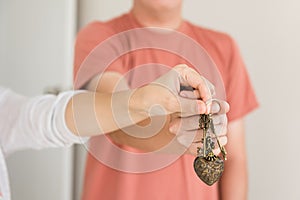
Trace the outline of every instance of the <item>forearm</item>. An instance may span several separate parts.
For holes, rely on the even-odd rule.
[[[157,132],[154,131],[150,133],[148,130],[150,130],[148,125],[145,124],[151,123],[149,119],[147,119],[134,126],[128,128],[131,130],[125,129],[116,131],[109,134],[110,138],[117,144],[129,146],[140,150],[146,152],[154,151],[159,149],[163,147],[168,144],[170,140],[174,139],[174,135],[169,133],[167,129],[167,127],[163,127],[162,129]]]
[[[127,90],[129,91],[118,92],[113,94],[103,93],[96,93],[88,92],[79,94],[74,96],[72,101],[69,102],[66,109],[66,124],[71,131],[77,135],[84,136],[91,136],[108,133],[110,137],[115,143],[132,147],[145,152],[152,152],[161,149],[169,144],[174,138],[176,136],[168,131],[169,116],[164,116],[149,118],[147,112],[143,111],[149,105],[141,102],[142,96],[141,98],[142,91],[138,90],[134,92]],[[170,153],[176,153],[176,151],[184,151],[183,147],[176,140],[163,152]]]
[[[137,126],[136,124],[141,121],[146,119],[150,116],[166,116],[170,114],[176,113],[182,116],[189,116],[206,112],[208,106],[200,99],[210,99],[210,93],[205,80],[195,71],[184,65],[178,65],[172,70],[149,84],[135,90],[131,95],[125,91],[121,92],[119,87],[115,85],[122,85],[121,90],[128,89],[126,82],[121,74],[111,72],[107,72],[101,75],[101,82],[99,82],[99,76],[95,77],[86,85],[86,89],[100,92],[100,94],[92,95],[86,97],[82,96],[75,97],[73,101],[73,106],[69,105],[67,119],[68,125],[75,134],[81,134],[90,136],[112,132],[119,129],[121,132],[111,134],[114,141],[121,144],[129,144],[133,146],[137,143],[136,139],[120,133],[127,127],[130,131]],[[191,91],[193,98],[185,98],[180,95],[180,85],[189,85],[197,89],[198,92]],[[144,130],[146,129],[141,129],[142,131],[135,135],[139,137],[145,135]],[[159,132],[154,130],[151,124],[151,134],[155,134]],[[159,129],[165,126],[161,125],[160,124]],[[72,114],[76,108],[74,116]],[[157,143],[161,140],[155,140]]]
[[[127,90],[127,91],[118,92],[113,94],[105,93],[100,93],[88,92],[79,94],[74,96],[67,106],[65,115],[66,123],[68,127],[74,134],[82,136],[92,136],[111,132],[137,123],[149,117],[145,111],[146,109],[141,100],[142,99],[140,90],[138,91]],[[137,106],[132,106],[133,103]]]
[[[227,136],[228,138],[228,142],[226,146],[228,154],[228,159],[225,163],[225,169],[220,184],[220,192],[221,200],[246,200],[248,193],[248,183],[247,160],[247,156],[246,151],[244,123],[243,119],[228,123],[228,132]]]
[[[220,183],[220,194],[221,200],[245,200],[247,199],[248,189],[248,183],[247,170],[246,161],[243,159],[240,160],[236,159],[228,159],[225,163],[225,169],[222,176]]]
[[[154,117],[151,119],[147,119],[133,126],[116,131],[109,134],[110,137],[115,143],[132,147],[140,150],[146,152],[150,152],[162,149],[172,142],[172,145],[169,145],[170,149],[165,149],[165,152],[169,151],[170,152],[174,152],[175,146],[177,150],[179,145],[174,139],[175,135],[169,132],[169,116],[164,116],[160,117]]]

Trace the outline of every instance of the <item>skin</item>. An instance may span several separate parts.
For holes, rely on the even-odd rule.
[[[132,10],[133,14],[139,22],[143,25],[147,27],[161,27],[166,28],[175,29],[179,26],[182,21],[181,13],[182,1],[180,0],[152,0],[154,1],[146,0],[136,0],[134,1],[133,2],[133,6]]]
[[[92,92],[82,93],[74,96],[72,100],[68,103],[65,116],[66,122],[68,127],[74,134],[84,136],[93,136],[112,132],[124,128],[142,121],[149,118],[149,116],[156,117],[164,115],[173,114],[179,116],[201,114],[208,112],[208,106],[200,99],[211,99],[210,89],[207,87],[206,80],[197,73],[197,72],[185,65],[177,65],[173,70],[151,83],[142,87],[132,90],[129,89],[113,93],[106,93],[102,92],[96,93]],[[193,98],[185,98],[181,97],[178,90],[179,85],[187,84],[197,89]],[[224,113],[228,112],[230,106],[225,102],[221,101],[212,105],[217,105],[215,112],[220,112]],[[165,109],[164,113],[154,112],[150,112],[153,105],[160,105]],[[105,75],[110,78],[109,80],[119,79],[120,75],[114,73],[110,73]],[[173,125],[178,127],[181,121],[174,121]],[[119,118],[114,117],[115,110],[117,110]],[[92,81],[88,86],[91,87],[95,82]],[[108,90],[113,88],[106,84]],[[161,95],[157,98],[157,93]]]
[[[227,136],[228,140],[226,147],[228,154],[228,159],[226,162],[226,169],[223,174],[220,184],[220,194],[222,200],[239,200],[239,199],[243,200],[247,200],[248,188],[248,179],[247,164],[247,160],[245,138],[245,127],[243,119],[238,119],[228,124],[228,132]]]
[[[183,152],[183,150],[190,154],[197,156],[197,151],[198,141],[202,134],[202,130],[195,130],[195,128],[190,128],[189,125],[193,126],[199,124],[197,123],[190,124],[184,127],[180,126],[176,126],[176,124],[184,124],[183,118],[178,117],[178,114],[171,112],[167,115],[151,118],[147,117],[135,124],[141,127],[151,126],[151,130],[156,130],[157,128],[156,124],[160,124],[161,120],[166,122],[158,127],[160,131],[155,133],[151,132],[147,137],[140,137],[140,129],[134,129],[134,126],[130,130],[130,134],[126,133],[123,129],[116,130],[108,134],[115,143],[130,146],[141,150],[145,152],[151,152],[156,151],[164,147],[172,141],[174,141],[174,146],[172,146],[173,152],[171,153]],[[115,86],[124,79],[122,75],[114,72],[107,72],[101,75],[101,83],[98,82],[98,76],[91,80],[86,89],[94,91],[96,87],[97,92],[107,94],[118,92],[114,90]],[[144,101],[158,102],[163,101],[159,104],[167,106],[171,111],[175,104],[173,99],[163,94],[165,93],[158,88],[154,88],[153,93],[149,93],[148,97]],[[209,87],[206,83],[198,84],[194,84],[193,87],[198,88],[193,94],[193,98],[196,99],[200,97],[205,100],[211,99],[211,93]],[[190,141],[188,146],[179,142],[176,137],[177,133],[181,133],[185,130],[180,130],[180,128],[186,128],[186,132],[187,132],[194,137],[194,142]],[[190,80],[190,83],[197,81],[197,77],[185,76],[189,74],[185,70],[193,70],[185,65],[178,65],[177,68],[183,66],[184,70],[181,70],[181,73]],[[226,113],[230,109],[227,103],[222,102],[221,113]],[[124,81],[123,87],[119,90],[130,89]],[[227,139],[222,137],[221,141],[222,145],[226,145]],[[193,121],[199,120],[198,114],[191,117]],[[171,118],[173,122],[172,125],[178,128],[172,129],[170,125]],[[203,106],[206,104],[202,101],[198,102]],[[208,113],[206,109],[201,112],[204,113]],[[137,103],[134,107],[140,107]],[[187,96],[191,98],[191,94]],[[173,120],[176,118],[180,120]],[[156,95],[158,92],[160,95]]]

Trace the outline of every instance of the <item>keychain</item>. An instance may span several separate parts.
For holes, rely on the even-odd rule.
[[[226,158],[227,153],[224,147],[220,144],[219,139],[215,132],[212,116],[211,114],[201,114],[199,121],[199,128],[203,130],[203,149],[198,148],[198,154],[194,161],[194,169],[198,177],[205,183],[210,186],[212,185],[220,179],[224,170],[224,161]],[[213,149],[215,148],[215,143],[212,138],[215,137],[217,141],[218,147],[219,147],[223,157],[223,159],[213,153]]]

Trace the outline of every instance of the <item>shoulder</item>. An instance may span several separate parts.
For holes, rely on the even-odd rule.
[[[128,16],[127,15],[129,14],[124,14],[120,16],[112,19],[108,21],[94,21],[88,24],[84,27],[78,32],[78,37],[82,37],[87,36],[91,37],[95,36],[99,36],[99,34],[112,35],[120,31],[117,29],[123,25],[121,24],[125,24],[127,23],[123,23],[127,20]]]
[[[214,59],[217,60],[217,64],[224,67],[230,67],[230,63],[234,57],[239,54],[239,50],[238,46],[232,36],[231,36],[227,33],[209,28],[204,27],[192,24],[193,23],[187,22],[192,36],[199,44],[201,44]]]
[[[226,50],[228,51],[229,50],[234,46],[234,39],[227,33],[210,28],[205,27],[193,24],[194,23],[187,22],[188,25],[190,29],[195,36],[197,41],[201,43],[205,43],[206,45],[210,45],[219,49]]]
[[[113,34],[112,30],[107,25],[105,22],[97,21],[95,21],[88,24],[79,31],[77,35],[77,40],[84,39],[90,39],[101,36],[101,35],[105,34],[105,35],[109,34]]]

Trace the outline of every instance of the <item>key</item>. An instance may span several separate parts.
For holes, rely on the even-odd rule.
[[[203,130],[203,157],[206,157],[207,153],[207,130],[209,129],[210,125],[210,117],[208,115],[202,114],[204,115],[200,115],[199,124],[199,128]]]
[[[214,143],[212,139],[211,134],[216,135],[214,128],[211,114],[202,114],[201,116],[200,114],[199,124],[199,128],[203,130],[203,149],[201,152],[201,148],[198,148],[198,156],[195,158],[194,163],[194,169],[197,175],[202,181],[208,185],[212,185],[217,181],[220,179],[224,170],[224,161],[218,156],[214,155],[213,151],[214,147]],[[217,139],[218,145],[221,150],[221,146],[222,147],[218,139],[217,137]],[[224,153],[223,156],[224,158]]]
[[[222,154],[224,160],[227,160],[227,152],[224,146],[222,145],[221,144],[219,140],[219,138],[215,131],[214,124],[213,125],[213,121],[211,118],[210,122],[210,126],[211,130],[215,137],[217,141],[218,146]]]
[[[203,114],[205,115],[200,115],[199,124],[199,128],[203,130],[203,149],[202,153],[205,158],[210,154],[211,156],[211,153],[215,147],[214,142],[212,138],[210,132],[212,131],[208,131],[212,128],[211,125],[212,119],[210,114]]]

